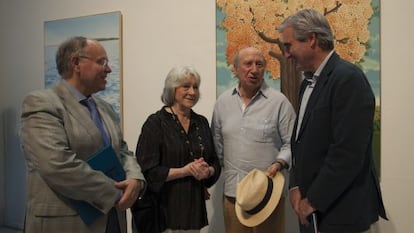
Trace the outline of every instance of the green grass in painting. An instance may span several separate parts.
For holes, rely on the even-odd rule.
[[[376,106],[376,107],[373,126],[374,127],[373,136],[372,146],[373,152],[373,157],[376,168],[377,173],[380,178],[380,172],[381,172],[380,168],[381,160],[381,153],[380,138],[381,134],[380,129],[380,118],[381,120],[380,106]]]

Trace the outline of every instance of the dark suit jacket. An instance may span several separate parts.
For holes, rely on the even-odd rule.
[[[26,233],[58,232],[63,233],[75,232],[84,233],[104,233],[108,215],[103,215],[90,225],[85,225],[75,210],[68,203],[68,198],[87,201],[102,212],[107,214],[118,198],[119,192],[115,187],[113,181],[101,172],[91,169],[85,160],[102,148],[103,144],[100,132],[94,123],[87,108],[78,102],[62,82],[52,89],[35,91],[26,96],[23,102],[21,121],[21,138],[23,151],[27,162],[28,172],[28,193],[26,215]],[[97,97],[93,97],[96,103],[99,112],[111,139],[111,144],[126,172],[127,178],[144,179],[143,175],[134,155],[129,151],[116,119],[116,115],[110,104]],[[125,211],[118,211],[122,232],[126,232]]]
[[[319,221],[320,230],[330,232],[355,231],[362,231],[368,229],[369,225],[378,220],[378,215],[386,218],[378,180],[372,157],[373,118],[375,109],[375,98],[368,82],[363,72],[354,65],[343,60],[334,52],[319,76],[306,108],[300,130],[296,139],[297,119],[294,128],[291,142],[293,161],[290,180],[290,187],[298,186],[303,198],[307,197],[310,203],[316,208]],[[305,80],[301,87],[300,101],[306,86]]]

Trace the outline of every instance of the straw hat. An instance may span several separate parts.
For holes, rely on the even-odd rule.
[[[237,187],[235,209],[237,217],[242,224],[249,227],[253,227],[258,225],[265,221],[273,212],[278,204],[279,200],[280,200],[284,184],[284,178],[283,174],[279,172],[272,178],[268,177],[264,172],[257,169],[253,169],[241,180]]]

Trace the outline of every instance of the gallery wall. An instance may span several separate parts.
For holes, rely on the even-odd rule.
[[[216,96],[215,83],[215,0],[127,0],[119,1],[77,0],[65,1],[43,0],[32,1],[18,0],[0,0],[0,28],[1,32],[0,55],[0,96],[2,148],[0,148],[0,175],[5,178],[0,184],[0,205],[0,221],[14,227],[21,227],[24,210],[26,169],[19,148],[18,134],[20,105],[23,97],[30,90],[42,88],[44,75],[43,34],[43,25],[44,21],[116,11],[121,11],[123,15],[123,118],[125,139],[134,152],[140,128],[148,115],[161,107],[160,95],[165,77],[171,66],[185,64],[194,65],[202,77],[200,102],[196,105],[195,110],[210,119]],[[410,123],[414,117],[414,110],[412,102],[414,81],[411,70],[413,63],[410,54],[414,54],[414,37],[409,20],[414,5],[411,1],[396,0],[392,1],[381,1],[381,38],[382,42],[381,79],[381,109],[382,123],[381,148],[382,152],[381,183],[385,203],[390,222],[382,221],[374,227],[375,232],[390,233],[400,233],[411,232],[410,218],[414,203],[411,199],[414,195],[412,166],[414,158],[410,145],[414,127]],[[207,232],[222,233],[222,218],[219,205],[209,202],[209,210],[212,226]],[[219,194],[220,186],[212,191]]]

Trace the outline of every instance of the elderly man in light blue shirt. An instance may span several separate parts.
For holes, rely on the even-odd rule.
[[[215,105],[212,122],[212,130],[218,156],[224,161],[224,216],[226,233],[239,233],[284,232],[284,200],[281,200],[279,205],[271,216],[264,222],[255,227],[246,227],[239,222],[235,214],[234,207],[237,183],[249,172],[254,168],[265,171],[268,176],[273,176],[279,171],[290,166],[291,160],[290,140],[295,118],[295,113],[291,104],[283,94],[269,87],[264,81],[264,74],[266,66],[266,60],[258,48],[249,47],[240,50],[234,57],[233,71],[239,80],[237,86],[224,92],[218,99]]]

